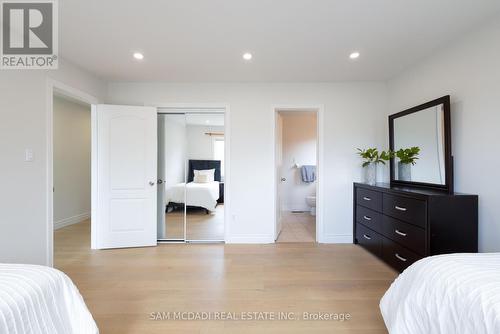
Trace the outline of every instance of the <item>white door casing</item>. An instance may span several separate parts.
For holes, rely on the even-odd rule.
[[[283,182],[287,181],[283,179],[283,152],[282,146],[283,119],[279,112],[276,112],[276,127],[275,150],[275,162],[276,184],[276,204],[275,202],[276,210],[275,233],[274,238],[276,242],[282,229],[283,209]]]
[[[156,245],[157,235],[157,120],[157,112],[155,107],[146,107],[107,105],[95,105],[93,114],[96,119],[94,125],[97,129],[92,148],[95,154],[96,160],[93,170],[93,184],[97,189],[92,195],[97,197],[93,200],[92,247],[98,249],[150,246]]]

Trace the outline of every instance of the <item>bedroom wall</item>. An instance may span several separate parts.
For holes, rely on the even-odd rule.
[[[59,228],[82,221],[90,217],[91,201],[91,114],[90,105],[84,105],[59,97],[55,96],[53,101],[54,147],[54,213],[54,228]]]
[[[100,98],[106,91],[104,83],[97,78],[61,59],[59,69],[47,71],[39,70],[7,70],[0,72],[0,150],[2,154],[0,180],[0,262],[9,262],[43,264],[49,263],[47,250],[48,238],[46,219],[47,215],[47,135],[47,79],[52,78]],[[32,148],[35,159],[31,162],[24,162],[24,152],[25,148]]]
[[[166,182],[167,188],[176,184],[185,182],[185,158],[187,154],[186,131],[185,117],[182,115],[164,115],[163,118],[164,122],[165,148],[165,170]]]
[[[317,147],[316,143],[317,139],[317,118],[315,112],[291,112],[282,114],[283,124],[283,135],[282,139],[283,151],[283,169],[282,173],[286,180],[282,187],[283,191],[284,211],[308,211],[309,209],[305,201],[306,196],[316,195],[316,183],[306,183],[302,181],[300,169],[293,167],[295,162],[300,165],[316,165]]]
[[[500,163],[498,152],[498,126],[500,122],[500,42],[500,16],[494,21],[437,51],[433,56],[426,59],[409,70],[389,81],[388,85],[389,113],[393,113],[447,94],[451,95],[452,138],[454,161],[455,187],[457,192],[461,192],[479,194],[479,249],[484,252],[500,252],[500,194],[498,190],[498,167]]]
[[[188,159],[198,159],[209,160],[213,159],[213,148],[212,137],[205,134],[207,132],[224,132],[224,126],[209,126],[191,125],[187,125],[187,155]]]
[[[161,101],[165,103],[226,103],[230,105],[230,123],[226,125],[226,131],[230,131],[231,140],[230,147],[231,186],[229,195],[231,211],[226,225],[229,230],[229,242],[273,242],[274,220],[274,105],[312,106],[323,105],[325,109],[323,126],[325,145],[324,164],[325,172],[324,187],[325,193],[323,242],[352,242],[352,182],[363,179],[359,161],[355,153],[356,147],[383,146],[387,135],[383,128],[386,122],[386,83],[368,82],[348,83],[314,83],[292,84],[252,83],[178,83],[112,83],[108,85],[107,103],[140,105]]]
[[[444,145],[441,128],[438,131],[438,125],[437,118],[442,116],[441,105],[438,112],[438,107],[433,108],[424,112],[412,114],[396,120],[394,129],[395,137],[399,139],[395,144],[395,150],[417,146],[420,148],[419,158],[416,166],[411,168],[411,176],[414,181],[420,181],[441,184],[445,182],[444,173],[444,158],[442,154],[438,154],[439,150],[435,149],[440,145]],[[396,167],[396,176],[398,171]],[[442,170],[442,173],[437,172]]]

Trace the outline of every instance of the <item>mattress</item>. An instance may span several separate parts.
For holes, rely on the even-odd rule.
[[[472,334],[487,333],[500,333],[500,253],[489,253],[487,254],[454,254],[429,257],[421,260],[408,267],[393,283],[380,302],[380,308],[387,327],[390,333],[404,334],[429,334],[468,333]]]
[[[95,334],[99,332],[95,322],[87,308],[82,297],[74,284],[65,274],[55,269],[43,266],[12,264],[0,264],[0,333],[17,333],[22,334],[26,333],[75,334]]]
[[[214,182],[202,183],[197,183],[191,182],[187,183],[180,183],[170,187],[167,187],[166,194],[166,204],[171,202],[176,203],[182,203],[186,202],[186,205],[205,208],[210,211],[215,211],[219,197],[219,181],[212,181]]]

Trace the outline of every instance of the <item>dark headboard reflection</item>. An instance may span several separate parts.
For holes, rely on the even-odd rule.
[[[194,178],[194,170],[204,170],[215,169],[214,180],[220,182],[221,180],[221,161],[219,160],[189,160],[188,169],[188,182],[192,182]]]

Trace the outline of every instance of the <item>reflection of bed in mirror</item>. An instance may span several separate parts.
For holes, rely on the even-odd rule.
[[[208,213],[215,211],[217,206],[220,195],[220,188],[219,184],[221,180],[221,161],[215,160],[189,160],[188,169],[188,183],[179,183],[166,189],[166,212],[170,209],[176,209],[185,205],[187,205],[187,209],[196,209],[203,208]],[[214,180],[206,182],[194,182],[195,171],[206,171],[209,170],[214,170]]]

